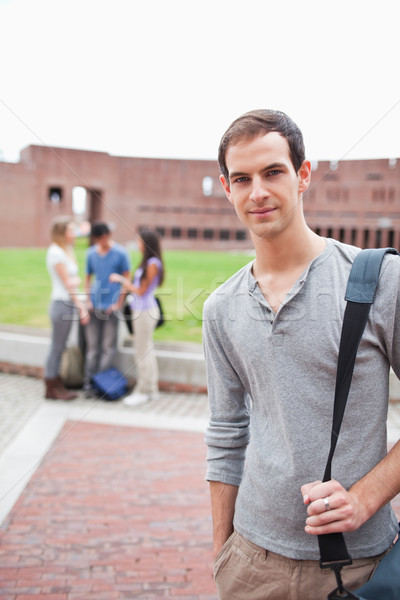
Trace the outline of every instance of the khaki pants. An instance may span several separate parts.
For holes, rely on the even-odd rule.
[[[214,561],[214,574],[220,600],[326,600],[328,594],[334,590],[337,586],[334,574],[330,569],[320,569],[319,561],[309,560],[294,560],[265,550],[246,539],[235,531],[225,544]],[[377,557],[353,560],[353,565],[343,568],[342,575],[344,586],[351,591],[356,589],[368,581],[384,554]]]
[[[158,368],[154,345],[153,336],[154,329],[159,317],[159,310],[157,306],[151,309],[140,311],[134,311],[134,342],[136,355],[135,359],[137,375],[137,382],[134,391],[135,393],[152,394],[157,393],[158,389]]]

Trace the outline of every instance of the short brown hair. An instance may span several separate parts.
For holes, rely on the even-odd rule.
[[[290,155],[296,174],[305,159],[305,150],[303,136],[301,131],[288,115],[280,111],[264,109],[259,109],[248,112],[239,117],[232,123],[224,134],[221,140],[218,151],[218,160],[221,172],[227,181],[229,181],[229,174],[226,162],[226,154],[229,147],[236,144],[241,140],[250,139],[256,136],[272,132],[277,132],[288,141]]]

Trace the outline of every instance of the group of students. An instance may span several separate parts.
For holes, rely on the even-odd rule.
[[[51,234],[52,242],[47,251],[46,262],[52,285],[49,314],[52,326],[51,344],[45,368],[45,397],[49,399],[71,400],[77,397],[76,393],[66,389],[60,376],[61,361],[74,320],[78,318],[83,328],[85,344],[84,377],[83,390],[87,398],[95,396],[92,379],[95,374],[106,370],[113,365],[117,348],[118,326],[124,303],[129,299],[134,328],[134,338],[137,379],[133,392],[123,400],[125,404],[132,406],[156,397],[158,393],[158,370],[153,341],[153,332],[160,315],[159,308],[153,293],[164,281],[164,268],[159,237],[157,233],[149,230],[141,231],[137,241],[141,259],[131,282],[130,275],[130,260],[127,251],[112,239],[110,228],[103,222],[94,223],[91,228],[91,236],[93,243],[87,251],[84,291],[79,291],[81,280],[78,274],[78,266],[74,251],[76,225],[71,217],[63,216],[54,221]]]

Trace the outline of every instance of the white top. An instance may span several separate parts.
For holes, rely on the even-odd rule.
[[[46,257],[46,265],[51,279],[52,289],[50,299],[52,300],[69,300],[70,296],[68,291],[57,272],[55,268],[57,264],[65,264],[66,269],[69,276],[73,277],[78,275],[78,266],[74,260],[65,252],[65,250],[55,243],[52,243],[48,249]]]

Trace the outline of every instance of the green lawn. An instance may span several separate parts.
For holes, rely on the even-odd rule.
[[[250,255],[216,252],[165,251],[164,256],[166,267],[166,279],[158,294],[162,299],[166,315],[166,324],[155,332],[155,340],[201,342],[201,324],[203,303],[211,292],[221,283],[240,268],[251,260]],[[46,328],[50,326],[47,314],[50,291],[50,282],[45,266],[46,249],[0,249],[0,271],[2,275],[2,284],[0,288],[0,323],[20,325],[31,327]],[[79,240],[76,251],[80,267],[81,277],[84,272],[85,254],[85,240]],[[132,264],[134,268],[139,261],[139,254],[132,251]]]

